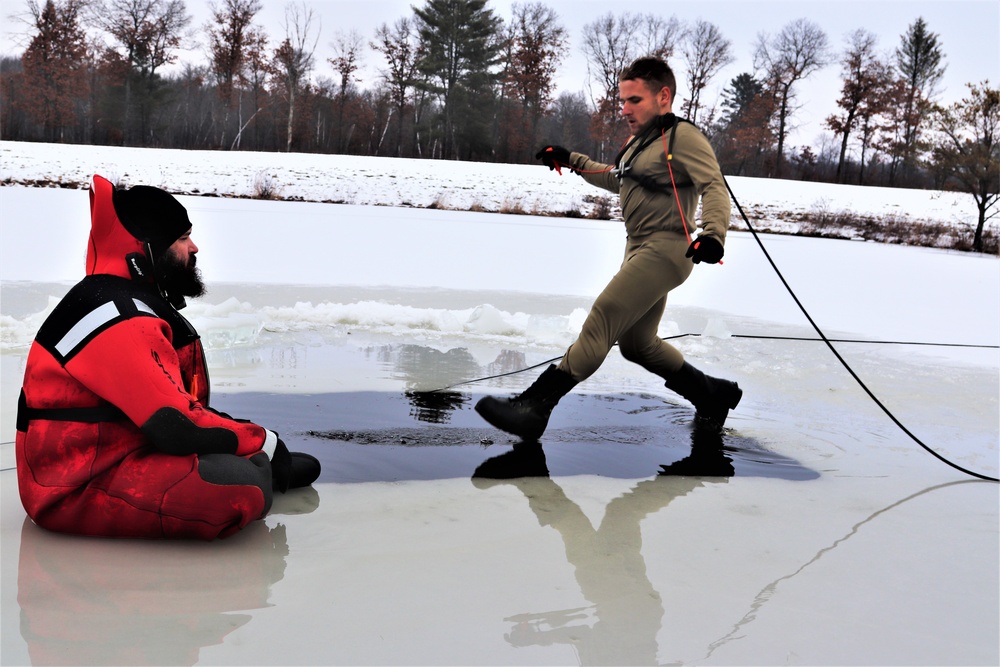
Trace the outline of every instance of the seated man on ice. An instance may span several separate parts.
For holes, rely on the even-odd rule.
[[[107,179],[94,175],[90,193],[91,229],[86,259],[86,276],[70,290],[42,325],[29,351],[17,414],[16,459],[20,497],[29,517],[38,525],[54,531],[97,536],[149,538],[213,538],[230,536],[270,511],[273,491],[310,485],[320,475],[319,461],[309,455],[290,452],[274,432],[209,408],[209,384],[205,357],[198,333],[179,312],[185,298],[204,294],[187,212],[175,197],[149,185],[117,190]]]

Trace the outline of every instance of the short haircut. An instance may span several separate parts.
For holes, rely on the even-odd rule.
[[[620,81],[633,80],[642,80],[654,93],[665,87],[669,88],[672,99],[676,98],[676,81],[674,73],[664,60],[656,57],[643,57],[637,59],[622,71],[619,77]]]

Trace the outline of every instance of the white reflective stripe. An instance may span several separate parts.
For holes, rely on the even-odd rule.
[[[109,302],[104,304],[85,316],[75,325],[70,330],[55,346],[58,352],[64,356],[70,352],[88,336],[111,320],[120,316],[120,312],[114,302]]]
[[[262,446],[262,450],[267,454],[269,460],[272,459],[276,450],[278,439],[277,435],[272,431],[265,429],[265,440]]]
[[[133,298],[133,302],[139,311],[147,313],[154,316],[158,316],[157,315],[154,310],[149,306],[143,302],[137,299]]]

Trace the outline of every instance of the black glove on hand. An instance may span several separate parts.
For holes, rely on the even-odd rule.
[[[558,170],[561,174],[561,166],[570,167],[570,152],[566,149],[560,146],[549,145],[542,148],[534,157],[540,161],[551,170]]]
[[[685,256],[692,259],[693,263],[697,264],[701,262],[713,264],[717,263],[724,257],[724,250],[722,244],[712,236],[706,236],[698,239],[692,242],[687,251]]]

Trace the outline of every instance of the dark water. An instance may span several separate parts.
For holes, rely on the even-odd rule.
[[[591,475],[630,479],[667,475],[719,477],[758,476],[795,480],[816,479],[820,474],[787,457],[769,450],[765,444],[728,429],[720,433],[693,425],[691,408],[665,402],[662,398],[644,394],[570,394],[555,409],[547,431],[538,443],[525,443],[484,423],[472,408],[480,395],[461,393],[346,392],[303,395],[244,393],[216,396],[215,406],[238,417],[250,418],[278,432],[291,449],[311,453],[323,462],[322,482],[350,482],[421,480],[469,477],[484,478]]]

